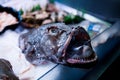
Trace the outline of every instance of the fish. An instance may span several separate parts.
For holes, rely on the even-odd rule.
[[[19,40],[19,47],[22,51],[22,52],[25,56],[28,61],[32,64],[37,65],[43,64],[45,61],[49,61],[60,64],[75,67],[82,67],[83,65],[88,66],[95,63],[98,60],[97,55],[94,51],[91,45],[91,40],[89,35],[86,30],[82,27],[77,25],[72,27],[63,23],[49,23],[51,24],[47,24],[43,25],[36,29],[34,29],[26,33],[20,35]]]

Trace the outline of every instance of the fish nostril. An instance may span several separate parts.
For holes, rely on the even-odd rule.
[[[25,53],[25,50],[22,50],[22,53]]]

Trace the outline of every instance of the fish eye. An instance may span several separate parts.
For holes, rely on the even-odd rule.
[[[50,35],[57,36],[55,35],[59,34],[59,29],[55,27],[52,27],[48,30]]]
[[[51,29],[50,31],[53,33],[58,33],[58,29]]]

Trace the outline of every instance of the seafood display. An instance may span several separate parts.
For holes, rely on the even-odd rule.
[[[12,71],[12,66],[10,62],[8,60],[2,59],[0,57],[0,80],[19,80],[19,78],[15,75],[13,69]]]
[[[25,27],[32,28],[36,28],[41,26],[42,25],[50,23],[63,22],[67,24],[79,23],[83,20],[84,20],[83,18],[77,15],[75,15],[71,14],[59,9],[54,5],[56,4],[51,3],[47,3],[45,7],[46,8],[41,8],[41,6],[39,5],[34,6],[31,10],[31,11],[24,12],[22,9],[20,11],[21,15],[23,19],[22,18],[22,23]]]
[[[0,57],[0,69],[3,70],[3,74],[0,74],[0,80],[1,78],[4,80],[3,78],[8,79],[9,75],[14,77],[17,78],[12,80],[14,80],[18,80],[18,76],[20,80],[38,80],[38,78],[58,64],[68,66],[66,67],[79,68],[93,67],[96,63],[98,59],[97,53],[95,53],[93,43],[91,43],[92,38],[93,38],[99,33],[103,31],[103,30],[99,31],[102,27],[102,26],[96,23],[92,22],[88,20],[83,17],[83,13],[82,15],[78,13],[69,13],[69,11],[66,11],[61,9],[53,3],[50,3],[49,0],[29,0],[29,2],[26,0],[12,0],[8,2],[10,3],[6,3],[2,6],[0,6]],[[15,28],[12,32],[12,30],[5,29],[9,27],[11,28],[9,29]],[[4,70],[8,69],[8,72],[4,71]],[[104,29],[108,28],[106,25]],[[1,33],[2,31],[6,31],[3,33]],[[6,63],[7,65],[8,63],[9,67],[7,67]],[[10,74],[6,74],[9,72],[10,70]],[[9,61],[2,60],[5,59]],[[69,7],[68,10],[70,10]],[[5,77],[8,76],[7,78]]]
[[[90,40],[90,38],[88,34],[85,30],[84,28],[78,26],[76,27],[71,27],[62,23],[53,23],[51,24],[47,24],[42,26],[37,29],[35,29],[27,33],[23,34],[19,37],[19,46],[24,54],[25,54],[26,59],[31,63],[35,65],[43,64],[45,62],[43,61],[49,60],[53,62],[62,64],[66,65],[75,66],[80,66],[86,64],[93,63],[97,61],[97,56],[94,52],[91,45]]]
[[[23,12],[21,9],[20,11],[22,15],[23,20],[22,21],[23,25],[27,27],[34,28],[36,28],[44,24],[52,23],[59,22],[63,22],[63,19],[65,15],[66,15],[68,14],[63,11],[58,10],[54,4],[49,4],[51,3],[47,4],[45,10],[44,10],[39,6],[41,5],[37,5],[30,10],[32,11],[27,12]]]

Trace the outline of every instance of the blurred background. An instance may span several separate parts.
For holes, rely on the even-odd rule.
[[[85,11],[97,17],[107,21],[112,22],[119,20],[120,20],[120,0],[55,0],[58,1],[69,6],[70,6],[79,10]]]

